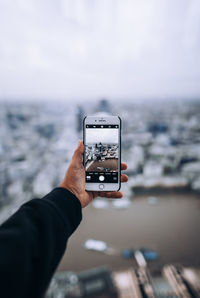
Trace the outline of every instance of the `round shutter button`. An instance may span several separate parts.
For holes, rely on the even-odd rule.
[[[105,177],[101,175],[100,177],[99,175],[99,180],[102,181],[104,181]]]

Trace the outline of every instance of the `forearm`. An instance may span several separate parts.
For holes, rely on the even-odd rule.
[[[5,292],[4,297],[42,297],[55,270],[65,250],[66,246],[67,240],[80,223],[82,216],[81,209],[81,205],[78,199],[70,192],[63,188],[56,188],[42,199],[34,199],[25,204],[9,219],[0,227],[0,277],[1,283]]]

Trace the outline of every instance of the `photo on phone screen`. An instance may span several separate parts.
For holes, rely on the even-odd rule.
[[[119,159],[119,124],[86,124],[85,127],[85,158],[84,156],[86,175],[86,183],[102,183],[118,183]]]

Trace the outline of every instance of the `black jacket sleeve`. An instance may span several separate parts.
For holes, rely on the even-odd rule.
[[[57,187],[41,199],[34,199],[21,206],[20,209],[5,222],[0,226],[0,297],[31,298],[36,298],[43,297],[52,276],[56,269],[58,264],[66,249],[67,240],[77,227],[82,219],[82,211],[80,202],[77,197],[65,188]]]

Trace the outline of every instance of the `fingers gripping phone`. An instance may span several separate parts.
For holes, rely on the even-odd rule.
[[[83,125],[83,140],[85,149],[84,152],[84,165],[86,173],[86,190],[91,191],[118,191],[121,186],[120,176],[121,178],[121,119],[117,116],[108,116],[104,117],[98,116],[88,116],[84,118]]]

